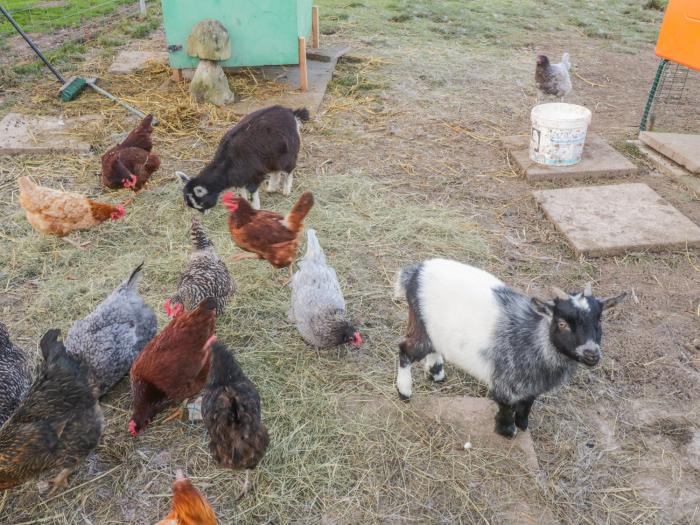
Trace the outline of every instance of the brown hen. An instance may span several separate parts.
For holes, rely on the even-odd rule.
[[[295,257],[299,241],[298,236],[303,230],[303,221],[313,205],[314,201],[312,192],[304,192],[289,214],[285,217],[275,212],[264,210],[255,210],[247,200],[227,192],[221,200],[231,213],[228,220],[230,232],[233,240],[240,248],[268,261],[276,268],[282,268],[290,266]]]
[[[133,416],[129,424],[130,433],[135,436],[147,426],[155,416],[171,404],[180,403],[200,392],[206,382],[210,366],[211,354],[211,345],[215,340],[215,317],[216,301],[212,298],[207,298],[193,310],[183,312],[176,317],[157,335],[150,341],[137,357],[131,368],[130,375],[133,404]]]
[[[102,169],[101,178],[104,185],[112,189],[125,188],[130,188],[136,191],[140,190],[151,176],[160,166],[160,157],[151,151],[153,146],[151,136],[153,129],[152,125],[153,115],[148,115],[143,120],[123,141],[106,152],[102,157]]]
[[[18,180],[20,190],[19,199],[20,204],[25,211],[28,222],[39,232],[64,237],[77,230],[84,230],[89,229],[109,219],[114,221],[123,217],[125,213],[123,206],[96,202],[82,195],[76,193],[57,190],[37,185],[27,177],[23,177]]]

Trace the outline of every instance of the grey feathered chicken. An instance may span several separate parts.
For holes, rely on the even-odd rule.
[[[316,347],[332,347],[345,343],[360,346],[362,342],[361,335],[346,317],[345,303],[335,270],[327,265],[324,253],[318,241],[315,230],[311,229],[307,231],[307,251],[304,257],[299,263],[299,269],[294,275],[292,281],[292,306],[289,313],[289,320],[295,323],[303,339],[308,343]]]
[[[192,310],[206,298],[213,298],[216,302],[216,315],[222,315],[230,298],[235,292],[236,287],[226,266],[221,260],[198,219],[193,217],[190,232],[192,247],[188,265],[180,279],[177,292],[165,301],[164,307],[168,316],[173,317],[183,310],[181,309]]]
[[[254,468],[265,454],[269,441],[268,431],[261,420],[261,406],[259,394],[255,386],[244,373],[233,356],[223,344],[215,343],[212,347],[212,360],[202,402],[202,416],[210,437],[210,450],[216,462],[223,468],[246,469],[246,477],[243,490],[247,492],[249,470]]]
[[[62,468],[53,481],[55,489],[67,485],[68,476],[75,468],[97,445],[104,426],[102,411],[97,400],[98,387],[86,363],[80,363],[68,355],[62,342],[58,341],[60,330],[49,330],[42,338],[40,345],[44,361],[40,372],[26,396],[17,409],[0,429],[0,491],[22,484],[49,469]]]
[[[144,301],[136,289],[141,277],[143,263],[134,270],[129,278],[121,284],[84,319],[76,321],[68,333],[65,343],[69,354],[88,364],[97,380],[102,396],[128,373],[131,366],[137,355],[157,333],[157,321],[155,313]]]
[[[552,64],[547,56],[542,55],[538,55],[535,75],[535,79],[538,90],[543,94],[558,97],[563,97],[572,90],[572,86],[569,72],[570,68],[569,53],[564,53],[560,63]]]
[[[6,421],[15,410],[28,391],[31,383],[31,374],[29,361],[23,350],[12,343],[7,329],[4,324],[0,322],[0,427]]]

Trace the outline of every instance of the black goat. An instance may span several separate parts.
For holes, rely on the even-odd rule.
[[[246,116],[234,127],[225,134],[220,142],[213,159],[203,168],[197,176],[191,179],[184,172],[177,172],[178,177],[185,183],[183,194],[186,205],[203,212],[215,206],[221,192],[232,187],[244,189],[244,197],[248,198],[246,192],[252,194],[252,204],[255,209],[260,209],[258,188],[270,173],[268,191],[278,191],[282,181],[282,194],[290,195],[292,185],[292,173],[295,167],[300,146],[300,122],[309,120],[309,112],[306,108],[294,110],[277,105],[253,112]]]

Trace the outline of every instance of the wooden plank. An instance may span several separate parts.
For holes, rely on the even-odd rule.
[[[320,45],[319,12],[319,6],[312,6],[312,48],[318,49]]]
[[[303,37],[299,37],[298,41],[299,51],[299,61],[300,83],[300,90],[305,93],[308,89],[308,73],[307,69],[306,48],[306,39]]]

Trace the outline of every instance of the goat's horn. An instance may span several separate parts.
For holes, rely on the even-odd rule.
[[[569,295],[558,287],[552,286],[554,287],[551,287],[552,292],[555,298],[558,298],[562,300],[566,300],[569,299]]]
[[[583,293],[584,296],[588,297],[592,296],[592,283],[590,282],[588,282],[585,286]]]

